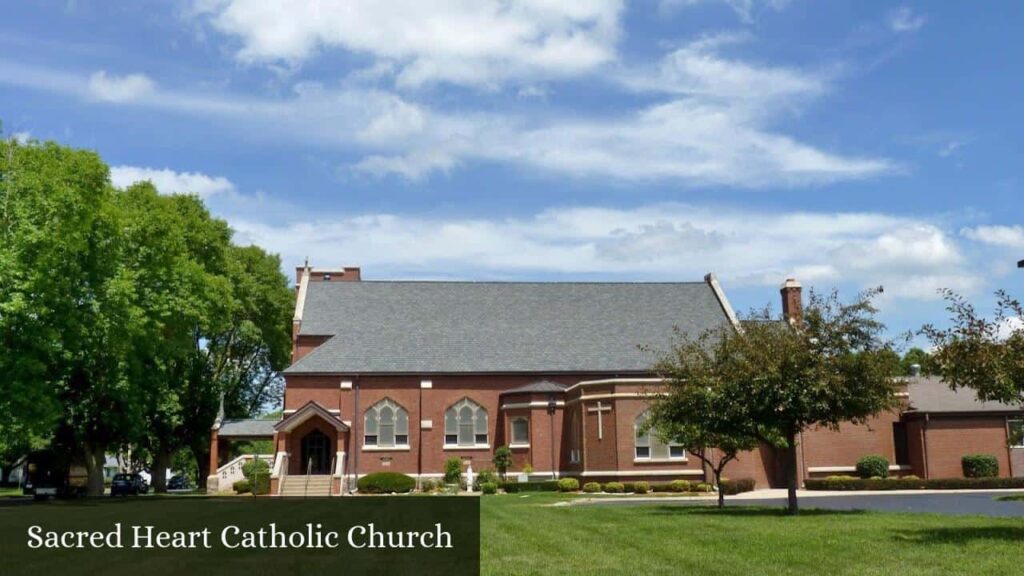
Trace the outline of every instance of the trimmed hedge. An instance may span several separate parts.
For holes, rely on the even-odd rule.
[[[688,492],[690,489],[690,482],[686,480],[678,479],[680,480],[673,480],[667,484],[667,491],[670,492],[679,492],[677,493]]]
[[[493,482],[485,482],[480,484],[480,488],[483,495],[492,495],[497,493],[497,484]]]
[[[603,486],[604,492],[611,493],[622,493],[626,490],[622,483],[613,481],[607,483]]]
[[[999,473],[999,465],[996,456],[988,454],[971,454],[962,457],[962,470],[965,478],[985,478],[998,477]]]
[[[514,481],[507,481],[501,485],[506,493],[533,492],[551,492],[558,491],[558,481],[553,480],[535,481],[520,483]]]
[[[411,492],[415,487],[416,483],[415,479],[410,476],[404,474],[393,472],[378,472],[364,476],[358,480],[357,485],[360,492],[372,494],[403,493]]]
[[[643,481],[639,481],[634,483],[630,491],[637,494],[647,494],[650,490],[650,486],[648,482]]]
[[[742,479],[730,480],[721,480],[721,491],[726,495],[734,495],[755,490],[755,479],[749,478],[740,478]]]
[[[251,492],[251,485],[249,480],[242,479],[234,482],[232,487],[235,493],[239,494],[243,494]]]
[[[848,477],[831,477],[823,479],[808,479],[804,481],[805,489],[810,490],[852,491],[871,490],[906,490],[923,489],[946,490],[969,489],[1013,489],[1024,488],[1024,478],[956,478],[924,479],[911,478],[873,479],[864,479]]]
[[[588,493],[596,493],[601,492],[601,485],[597,482],[588,482],[583,485],[583,492]]]
[[[867,479],[876,477],[883,478],[887,478],[889,471],[889,464],[888,460],[881,456],[875,455],[868,455],[859,459],[856,464],[856,471],[859,477],[863,479]]]
[[[698,483],[693,489],[694,492],[708,493],[712,492],[714,489],[712,485],[707,483]]]
[[[558,480],[558,490],[561,492],[574,492],[578,491],[580,487],[579,482],[576,478],[569,477]]]

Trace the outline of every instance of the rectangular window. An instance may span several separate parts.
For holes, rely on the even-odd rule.
[[[1010,446],[1017,448],[1024,447],[1024,420],[1019,419],[1009,420],[1010,439],[1009,437]]]
[[[685,451],[683,447],[676,445],[671,445],[670,448],[670,452],[669,457],[672,459],[681,459],[685,457]]]
[[[458,443],[458,434],[445,434],[445,445],[454,445]]]
[[[487,443],[487,434],[476,434],[475,436],[475,440],[476,444],[481,445],[486,445]]]
[[[368,446],[376,446],[378,443],[378,437],[375,435],[366,435],[364,444]]]
[[[512,420],[511,429],[512,443],[514,444],[525,445],[529,443],[529,421],[525,418],[516,418]]]
[[[893,430],[893,434],[895,458],[896,465],[910,465],[909,456],[907,432],[905,423],[899,422],[892,423]]]
[[[650,448],[647,446],[636,446],[636,459],[645,459],[650,458]]]
[[[400,446],[404,446],[408,445],[408,435],[401,434],[396,436],[396,444]]]

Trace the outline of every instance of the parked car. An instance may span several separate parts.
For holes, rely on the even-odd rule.
[[[136,473],[121,473],[115,475],[111,483],[111,496],[126,495],[136,495],[148,493],[149,487],[144,478],[140,475]]]
[[[31,495],[37,500],[44,500],[51,497],[69,498],[86,494],[87,473],[83,465],[66,450],[48,450],[33,451],[27,456],[25,479],[22,492],[26,495]]]
[[[175,475],[168,481],[167,486],[169,490],[186,490],[192,488],[190,480],[186,475]]]

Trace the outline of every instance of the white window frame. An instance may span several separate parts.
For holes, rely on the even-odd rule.
[[[483,406],[467,397],[448,407],[445,412],[444,425],[444,449],[452,450],[457,449],[489,449],[489,416]],[[473,443],[465,442],[460,440],[467,427],[471,431]],[[466,408],[469,412],[469,422],[463,422]],[[452,436],[456,437],[454,444],[449,440]],[[479,442],[482,435],[484,442]]]
[[[684,462],[688,461],[686,450],[681,445],[662,441],[656,434],[652,434],[652,430],[648,430],[641,436],[640,431],[650,412],[644,410],[634,421],[634,462]],[[672,456],[672,449],[682,449],[682,456]],[[639,448],[647,448],[647,456],[639,456]],[[655,457],[655,453],[663,452],[664,456]]]
[[[403,407],[389,398],[385,398],[371,406],[364,412],[363,433],[363,448],[369,450],[398,450],[409,449],[409,424],[408,411]],[[380,418],[380,412],[385,408],[392,409],[393,421],[390,425],[394,430],[392,434],[393,441],[389,444],[382,444],[380,431],[381,427]],[[371,435],[367,433],[370,428],[371,418],[373,422],[375,434]],[[373,444],[367,441],[369,436],[374,438]],[[399,436],[404,436],[404,443],[399,442]],[[399,416],[404,415],[404,434],[402,428],[403,418]]]
[[[510,436],[511,441],[509,445],[510,448],[528,448],[530,445],[530,419],[526,416],[515,416],[510,421]],[[522,422],[526,424],[525,432],[526,436],[525,439],[520,440],[516,438],[516,422]]]

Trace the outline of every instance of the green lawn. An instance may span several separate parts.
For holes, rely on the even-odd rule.
[[[0,487],[0,498],[6,497],[17,496],[21,496],[23,492],[20,487]]]
[[[489,496],[482,500],[481,560],[484,574],[798,574],[912,575],[917,574],[1019,574],[1024,572],[1021,562],[1021,544],[1024,540],[1024,520],[882,513],[805,511],[798,517],[786,517],[780,510],[740,507],[724,510],[654,504],[633,507],[545,506],[564,498],[550,494]]]

